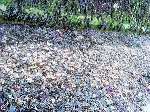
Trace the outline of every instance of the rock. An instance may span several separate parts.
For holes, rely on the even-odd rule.
[[[16,107],[11,105],[9,111],[7,112],[16,112]]]
[[[57,35],[58,31],[42,28],[35,29],[30,27],[24,26],[25,28],[21,30],[18,26],[11,26],[11,24],[3,36],[7,38],[6,40],[20,42],[17,44],[12,44],[4,43],[6,44],[0,52],[0,91],[6,95],[0,94],[0,105],[4,105],[7,110],[10,105],[11,111],[16,111],[16,108],[21,111],[30,111],[29,106],[34,111],[65,111],[65,109],[69,111],[82,111],[82,109],[88,111],[125,111],[129,109],[133,109],[130,111],[140,111],[141,105],[147,105],[149,97],[149,59],[149,52],[148,45],[149,47],[148,37],[141,37],[124,35],[116,32],[104,33],[88,29],[88,30],[81,32],[77,31],[74,32],[68,31],[64,33],[64,39]],[[31,38],[34,34],[35,38]],[[11,35],[14,39],[10,38]],[[11,33],[16,31],[16,33]],[[23,35],[23,39],[21,39]]]

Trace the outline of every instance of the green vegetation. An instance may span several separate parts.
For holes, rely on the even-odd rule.
[[[36,8],[32,7],[27,8],[25,9],[25,13],[29,14],[30,15],[43,16],[45,15],[43,10],[39,9],[35,7]]]
[[[8,5],[13,1],[11,0],[0,0],[0,4],[3,4],[7,6]]]
[[[150,15],[149,3],[144,5],[143,5],[145,0],[131,0],[131,5],[132,3],[133,7],[130,7],[129,12],[123,11],[117,9],[113,10],[112,15],[104,13],[99,17],[96,17],[99,15],[96,13],[90,13],[90,11],[86,11],[86,14],[81,12],[79,9],[79,4],[71,0],[71,1],[65,4],[69,7],[62,8],[60,7],[64,1],[62,0],[52,0],[47,2],[45,6],[42,2],[38,4],[34,5],[27,5],[23,4],[22,12],[28,16],[35,16],[39,18],[45,18],[45,19],[49,26],[53,26],[57,24],[62,21],[64,17],[67,18],[67,23],[68,23],[72,26],[79,28],[86,28],[88,27],[96,29],[100,29],[104,22],[107,26],[108,27],[104,30],[107,31],[116,31],[131,32],[146,33],[150,33],[150,20],[148,19]],[[1,17],[0,19],[0,23],[6,22],[7,20],[3,18],[3,15],[8,12],[6,11],[13,2],[17,2],[17,0],[0,0],[0,13]],[[33,23],[35,24],[39,24],[40,20],[37,21]],[[17,18],[14,20],[10,22],[17,22]],[[20,22],[23,21],[23,23],[27,21],[25,20],[20,20]],[[48,19],[49,17],[53,17],[55,19]],[[144,7],[145,9],[142,8]]]

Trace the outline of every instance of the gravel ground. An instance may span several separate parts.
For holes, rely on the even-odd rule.
[[[0,112],[150,112],[149,108],[150,106],[150,35],[144,36],[127,35],[113,32],[105,33],[92,30],[78,31],[68,31],[62,34],[59,33],[60,31],[48,28],[32,28],[26,25],[23,26],[19,25],[0,25]]]

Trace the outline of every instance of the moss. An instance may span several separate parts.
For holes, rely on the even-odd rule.
[[[0,4],[0,11],[6,11],[7,6],[3,4]]]
[[[29,9],[25,9],[25,12],[30,15],[34,15],[34,13],[37,17],[39,15],[40,16],[44,16],[45,12],[44,11],[39,9],[35,7],[30,7]]]
[[[0,0],[0,4],[3,4],[7,6],[8,5],[13,1],[11,0]]]
[[[130,23],[124,22],[122,25],[123,29],[125,30],[129,30],[131,27]]]
[[[146,19],[148,18],[148,15],[144,15],[143,19],[142,19],[138,22],[137,23],[136,13],[138,13],[138,8],[141,8],[136,6],[131,9],[131,13],[130,14],[124,11],[118,11],[120,10],[113,11],[112,15],[113,15],[112,17],[106,13],[102,14],[101,18],[98,19],[97,17],[98,15],[96,14],[92,15],[92,18],[91,15],[87,15],[79,13],[76,15],[70,15],[69,11],[66,11],[66,13],[64,8],[64,10],[59,17],[59,19],[58,21],[50,20],[49,23],[50,26],[53,26],[57,24],[61,21],[63,17],[67,17],[67,22],[73,26],[74,26],[80,29],[86,28],[87,26],[86,22],[84,20],[85,18],[89,18],[90,21],[88,27],[96,29],[102,24],[102,21],[106,23],[108,28],[107,29],[107,30],[116,31],[125,31],[129,32],[131,31],[135,32],[140,32],[144,33],[145,32],[150,33],[150,20]],[[41,4],[34,5],[34,7],[28,6],[24,6],[23,9],[23,13],[25,13],[27,15],[35,15],[39,18],[43,17],[46,18],[50,16],[53,16],[61,2],[60,0],[51,0],[53,1],[48,1],[47,8],[49,9],[44,9],[44,6]],[[12,2],[12,0],[0,0],[0,2],[0,6],[2,6],[3,10],[7,8],[5,7]],[[38,22],[34,24],[39,24],[40,21],[36,21]],[[3,22],[6,21],[8,20],[4,20]],[[135,3],[136,5],[139,3]],[[1,5],[1,4],[5,4],[3,5]],[[74,13],[70,13],[72,14],[74,14]],[[25,21],[28,22],[30,21]],[[2,23],[2,19],[1,22]],[[16,22],[15,20],[14,22]]]
[[[97,28],[101,23],[102,22],[95,17],[93,17],[91,22],[90,23],[91,27],[93,28]]]

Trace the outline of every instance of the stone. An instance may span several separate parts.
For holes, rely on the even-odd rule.
[[[26,80],[28,81],[26,82],[32,83],[33,81],[34,80],[30,77],[29,76]]]
[[[130,111],[140,111],[140,107],[143,108],[148,105],[149,93],[149,82],[148,78],[149,64],[149,48],[143,46],[149,46],[148,37],[146,37],[139,39],[137,37],[125,35],[115,32],[108,33],[104,32],[98,32],[90,30],[85,31],[83,34],[78,31],[74,32],[76,36],[72,39],[73,35],[72,32],[68,32],[64,33],[64,38],[59,38],[59,36],[54,33],[57,31],[48,31],[44,28],[35,28],[27,27],[21,31],[18,26],[14,27],[9,27],[4,35],[9,41],[19,41],[19,44],[6,44],[0,52],[1,56],[0,57],[0,74],[0,105],[5,103],[5,105],[8,110],[7,105],[13,106],[12,109],[16,108],[23,111],[27,110],[28,106],[35,109],[31,109],[33,111],[37,110],[42,112],[46,109],[47,112],[52,111],[65,111],[65,106],[70,111],[82,111],[82,109],[88,111],[124,111],[131,109]],[[91,46],[92,40],[96,43]],[[134,46],[139,43],[141,47]],[[78,48],[84,46],[82,51]],[[33,37],[33,35],[37,35],[39,37]],[[6,93],[2,96],[1,92]],[[16,35],[17,32],[21,34]],[[16,33],[12,33],[12,32],[16,31]],[[23,38],[23,40],[17,40]],[[71,45],[75,43],[75,46]],[[58,37],[55,41],[56,36]]]

